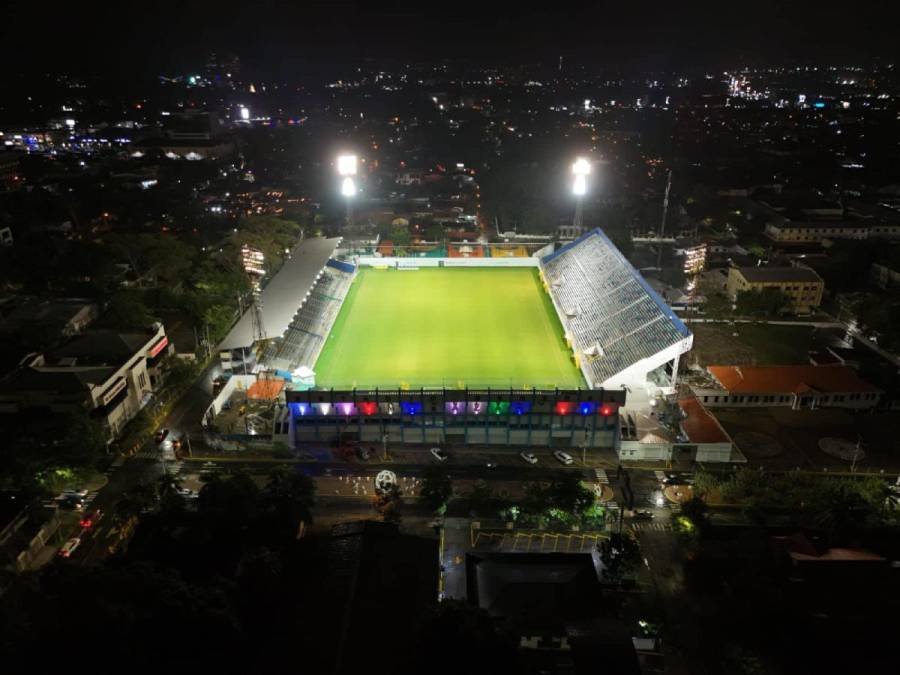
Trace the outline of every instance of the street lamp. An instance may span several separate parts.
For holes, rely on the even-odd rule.
[[[587,191],[587,177],[590,173],[591,169],[591,163],[586,159],[582,158],[578,158],[572,166],[572,172],[574,176],[574,181],[572,189],[576,199],[576,205],[573,225],[577,228],[582,227],[583,213],[583,198]]]
[[[353,154],[340,155],[337,159],[337,167],[339,175],[343,176],[343,180],[341,186],[341,193],[346,200],[347,206],[347,215],[346,219],[348,226],[353,226],[352,199],[356,193],[356,187],[353,178],[357,173],[357,156]]]

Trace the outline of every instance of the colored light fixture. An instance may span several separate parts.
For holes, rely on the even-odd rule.
[[[489,403],[488,409],[488,413],[492,415],[500,415],[505,414],[509,411],[510,404],[507,402],[494,401]]]

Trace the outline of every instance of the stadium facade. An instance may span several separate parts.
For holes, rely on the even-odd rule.
[[[619,448],[620,414],[626,405],[639,406],[674,391],[680,356],[691,348],[693,335],[601,230],[595,229],[554,251],[548,247],[531,256],[478,257],[398,257],[356,250],[335,261],[332,244],[307,260],[318,267],[311,272],[309,288],[293,289],[300,303],[289,322],[280,316],[281,338],[271,341],[261,361],[267,377],[284,377],[286,389],[273,406],[272,440],[294,447],[305,443],[355,439],[361,442],[483,444]],[[434,388],[396,389],[369,387],[343,390],[315,388],[315,364],[359,268],[365,266],[402,269],[430,267],[536,267],[561,324],[566,341],[587,385],[585,389]],[[233,349],[250,334],[245,330],[228,344]]]
[[[619,432],[618,411],[625,402],[625,391],[474,389],[452,390],[421,390],[295,390],[285,392],[287,406],[279,411],[275,425],[276,438],[286,445],[337,440],[344,441],[466,445],[506,445],[611,448],[616,446]]]

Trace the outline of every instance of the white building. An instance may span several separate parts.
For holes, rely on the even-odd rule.
[[[161,323],[142,333],[120,333],[112,331],[90,331],[73,338],[58,348],[43,354],[30,355],[16,370],[0,381],[0,413],[15,414],[26,408],[46,409],[51,413],[63,413],[75,410],[85,410],[103,425],[109,438],[114,438],[149,400],[160,376],[159,365],[173,349]]]

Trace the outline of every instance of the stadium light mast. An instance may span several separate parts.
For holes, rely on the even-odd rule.
[[[353,226],[353,220],[352,201],[357,191],[353,176],[357,175],[357,156],[354,154],[344,154],[337,157],[337,167],[339,175],[343,177],[341,188],[341,193],[346,200],[347,213],[346,220],[348,226]]]
[[[581,228],[583,219],[583,198],[587,191],[587,177],[590,173],[591,169],[591,163],[586,159],[578,157],[572,166],[572,172],[574,176],[574,181],[572,189],[574,195],[576,199],[575,213],[573,221],[573,226]]]

